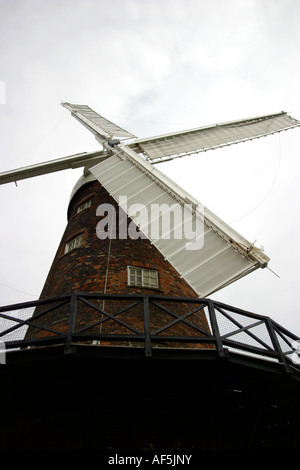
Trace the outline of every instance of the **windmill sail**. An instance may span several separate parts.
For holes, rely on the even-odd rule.
[[[93,133],[100,141],[102,144],[103,138],[108,141],[114,137],[131,138],[137,137],[132,134],[92,110],[89,106],[66,103],[61,103],[65,108],[72,112],[70,113]]]
[[[300,122],[283,112],[275,114],[263,116],[204,127],[159,136],[146,139],[139,139],[129,145],[135,152],[144,154],[152,163],[157,163],[168,160],[214,149],[250,140],[299,126]]]
[[[300,126],[300,121],[293,118],[282,111],[276,114],[263,116],[251,119],[247,119],[204,127],[143,139],[138,139],[126,146],[138,154],[144,154],[152,164],[180,157],[261,137],[266,135]],[[3,184],[66,169],[83,167],[88,168],[110,155],[109,146],[105,146],[104,151],[77,154],[5,172],[0,174],[0,184]],[[115,137],[123,137],[127,139],[135,137],[134,135],[101,116],[86,105],[78,105],[66,103],[60,103],[82,124],[90,130],[101,144],[108,143]]]
[[[221,220],[205,208],[189,194],[147,162],[142,160],[135,152],[123,144],[117,153],[91,168],[91,172],[108,191],[142,231],[197,293],[201,297],[207,296],[251,272],[256,269],[267,265],[269,258]],[[186,207],[192,211],[193,225],[197,227],[197,216],[200,228],[194,239],[189,241],[183,236],[185,219],[179,217],[179,221],[170,226],[170,231],[162,236],[153,236],[153,222],[156,234],[157,226],[161,223],[163,215],[158,220],[152,217],[152,211],[155,207],[157,218],[157,205],[164,210],[165,217],[171,217],[171,211],[179,206]],[[183,235],[177,237],[173,236],[175,230]],[[196,212],[195,207],[201,207],[201,212]],[[144,210],[144,217],[140,216]]]
[[[62,103],[74,116],[92,132],[104,147],[104,151],[75,155],[0,174],[0,183],[4,183],[64,169],[82,166],[89,170],[123,208],[135,223],[179,273],[202,298],[209,295],[260,267],[266,267],[269,259],[266,255],[216,216],[158,170],[151,164],[170,159],[232,144],[297,127],[300,123],[285,113],[281,113],[201,128],[145,139],[139,139],[127,145],[119,142],[111,142],[113,137],[133,138],[133,135],[102,117],[86,106]],[[164,208],[153,219],[159,225],[166,207],[173,208],[177,204],[184,208],[188,205],[188,217],[176,222],[166,238],[164,232],[149,231],[149,218],[140,217],[136,208],[143,208],[147,216],[154,205]],[[179,232],[183,233],[188,219],[194,227],[200,221],[200,234],[195,230],[195,239],[177,236]],[[127,202],[124,207],[124,196]],[[148,158],[143,158],[140,153]]]
[[[12,182],[16,182],[21,180],[68,169],[74,169],[84,167],[88,168],[89,165],[93,165],[108,157],[102,150],[94,152],[85,152],[52,160],[37,164],[27,166],[1,173],[0,176],[0,185]]]

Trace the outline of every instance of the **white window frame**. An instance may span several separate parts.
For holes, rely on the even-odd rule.
[[[159,288],[158,277],[158,271],[153,269],[134,266],[127,266],[127,280],[128,286],[148,288]]]
[[[81,234],[75,237],[65,244],[65,254],[81,246],[82,245],[83,237],[83,233],[81,233]]]
[[[77,210],[77,214],[90,207],[91,205],[91,199],[89,199],[89,200],[83,203],[79,206],[78,206]]]

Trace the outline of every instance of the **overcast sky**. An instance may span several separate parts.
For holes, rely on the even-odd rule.
[[[237,119],[285,111],[300,120],[300,79],[300,0],[120,0],[0,0],[0,172],[84,151],[92,151],[100,148],[93,136],[60,105],[61,101],[86,105],[140,137],[144,137]],[[300,336],[300,284],[298,243],[300,234],[299,162],[300,132],[299,128],[274,136],[162,164],[158,168],[169,176],[247,239],[261,247],[271,259],[269,269],[259,270],[216,294],[212,298],[270,317]],[[0,305],[38,299],[67,222],[66,214],[70,192],[83,170],[69,170],[0,187],[0,248]]]

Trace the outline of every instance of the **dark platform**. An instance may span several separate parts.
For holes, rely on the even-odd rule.
[[[300,446],[300,369],[281,350],[257,348],[236,342],[239,352],[235,352],[233,341],[214,326],[214,315],[210,324],[213,330],[209,339],[215,348],[200,349],[166,348],[153,334],[143,335],[144,346],[106,346],[88,343],[82,344],[80,335],[70,331],[63,337],[43,339],[29,347],[27,341],[6,342],[11,348],[5,364],[0,365],[1,423],[1,450],[10,450],[116,450],[194,451],[199,450],[298,450]],[[286,330],[273,323],[274,331],[287,335]],[[270,319],[256,316],[253,320],[265,321],[270,328]],[[215,303],[214,308],[224,312],[225,305]],[[254,329],[242,327],[243,332],[248,331],[253,339]]]

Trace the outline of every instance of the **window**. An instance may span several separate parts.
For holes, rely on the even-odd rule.
[[[89,200],[80,205],[77,209],[77,214],[90,207],[91,205],[91,200]]]
[[[154,288],[158,288],[158,271],[150,269],[128,266],[128,286],[134,286]]]
[[[65,248],[65,254],[71,251],[76,248],[80,247],[82,245],[83,235],[84,234],[80,234],[80,235],[74,238],[68,242],[66,243]]]

